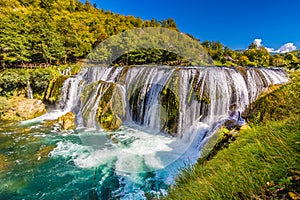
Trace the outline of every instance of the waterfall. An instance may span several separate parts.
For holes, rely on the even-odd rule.
[[[61,141],[57,143],[57,147],[51,152],[51,156],[71,157],[76,166],[82,168],[102,168],[104,181],[110,181],[113,176],[117,183],[114,187],[110,182],[106,183],[101,181],[101,188],[109,187],[112,196],[121,199],[146,199],[144,191],[166,192],[166,188],[173,183],[181,169],[195,163],[199,157],[203,146],[211,137],[216,129],[227,120],[235,120],[239,122],[243,122],[239,114],[264,91],[271,85],[284,83],[288,81],[287,75],[283,70],[277,69],[252,68],[204,67],[126,66],[124,67],[91,67],[83,68],[79,74],[66,80],[62,89],[61,110],[65,112],[72,111],[76,116],[77,131],[81,142],[77,143],[73,141]],[[106,131],[99,121],[99,114],[105,113],[106,109],[111,113],[116,112],[123,125],[114,131]],[[100,190],[101,198],[106,199],[106,197]]]
[[[27,98],[32,99],[33,99],[33,93],[32,89],[30,85],[30,83],[31,82],[27,81]]]
[[[234,113],[239,113],[243,111],[247,105],[256,99],[260,93],[267,89],[271,84],[281,84],[288,81],[286,73],[280,69],[257,68],[197,67],[189,67],[143,66],[138,66],[134,67],[89,67],[85,68],[75,77],[71,77],[64,83],[61,104],[62,109],[66,111],[73,111],[77,117],[77,125],[90,128],[98,128],[95,118],[97,107],[101,99],[101,92],[106,85],[102,83],[111,83],[116,84],[121,91],[125,106],[125,116],[123,116],[123,123],[136,124],[152,131],[169,133],[174,136],[182,136],[198,123],[214,124],[227,118]],[[89,89],[94,91],[90,91],[88,99],[83,102],[81,98],[84,91]]]

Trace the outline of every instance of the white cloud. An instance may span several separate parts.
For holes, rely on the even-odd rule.
[[[283,45],[277,50],[276,51],[276,52],[281,53],[287,53],[295,50],[298,48],[292,43],[287,43]]]
[[[262,46],[261,42],[262,44],[262,39],[254,39],[253,43],[257,45],[257,47],[258,47]]]
[[[271,53],[287,53],[295,50],[298,48],[292,43],[287,43],[283,45],[278,49],[276,50],[273,48],[265,47],[267,51],[269,51]],[[254,39],[253,43],[257,45],[258,47],[263,46],[265,46],[262,43],[262,39]]]

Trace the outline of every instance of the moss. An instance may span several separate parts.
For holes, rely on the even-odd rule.
[[[49,84],[46,92],[44,98],[47,102],[51,103],[55,103],[59,101],[61,97],[61,92],[63,85],[65,81],[68,77],[66,76],[57,76],[59,77],[54,77],[50,82]]]
[[[222,126],[214,133],[212,137],[207,144],[205,144],[203,148],[201,150],[201,155],[197,162],[199,164],[203,164],[207,162],[217,155],[218,152],[224,149],[229,147],[230,143],[231,143],[236,140],[236,137],[238,137],[238,133],[235,129],[231,130],[229,130],[224,126]]]
[[[87,100],[91,98],[92,92],[95,91],[98,85],[99,84],[103,82],[104,81],[97,81],[99,82],[95,82],[84,87],[84,89],[80,95],[80,99],[83,104],[86,104],[84,103],[88,101]]]
[[[125,114],[125,109],[122,101],[123,97],[116,84],[114,83],[110,83],[102,81],[98,81],[87,86],[85,88],[81,95],[81,100],[83,103],[87,101],[91,98],[96,99],[100,97],[96,117],[96,119],[101,128],[105,130],[116,130],[120,127],[122,123],[122,119]],[[92,108],[88,108],[83,114],[83,118],[87,118]],[[97,86],[101,85],[101,87]],[[96,94],[96,98],[94,97]],[[98,87],[98,92],[97,90]]]
[[[178,128],[179,112],[179,85],[180,75],[178,70],[175,70],[170,78],[167,83],[162,90],[160,94],[160,99],[164,112],[160,114],[161,131],[165,133],[167,133],[173,136],[176,136]]]
[[[200,79],[202,80],[194,79],[193,80],[192,85],[188,102],[191,102],[193,95],[193,99],[195,99],[199,102],[203,103],[204,104],[210,104],[210,100],[209,89],[206,82],[204,78]],[[197,71],[197,76],[194,77],[199,77],[199,71]]]
[[[241,74],[246,81],[247,79],[247,71],[248,69],[246,67],[238,66],[234,68],[236,69],[236,70],[241,73]]]
[[[125,114],[124,106],[122,100],[122,95],[118,88],[116,84],[110,83],[103,83],[106,89],[102,95],[101,100],[100,98],[97,114],[97,120],[102,129],[108,130],[112,130],[112,131],[116,130],[120,127],[122,123],[122,119],[121,119]]]
[[[117,78],[118,82],[118,83],[123,84],[125,83],[126,75],[127,77],[127,72],[128,72],[131,67],[132,69],[132,66],[126,66],[124,67],[123,68],[123,69],[119,76],[119,78]]]

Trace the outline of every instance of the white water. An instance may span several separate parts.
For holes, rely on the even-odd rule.
[[[30,85],[30,83],[31,82],[27,81],[27,98],[32,99],[33,99],[33,93],[32,89]]]

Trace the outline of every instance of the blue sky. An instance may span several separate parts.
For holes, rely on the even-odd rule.
[[[143,0],[90,0],[91,3],[96,3],[98,8],[102,8],[117,13],[127,15],[131,15],[145,19],[150,19],[154,18],[160,20],[168,18],[173,18],[182,32],[190,33],[203,41],[208,40],[219,41],[233,49],[245,49],[255,39],[262,39],[262,44],[267,47],[277,49],[286,43],[291,42],[300,50],[300,0],[205,0],[153,0],[149,1]]]

